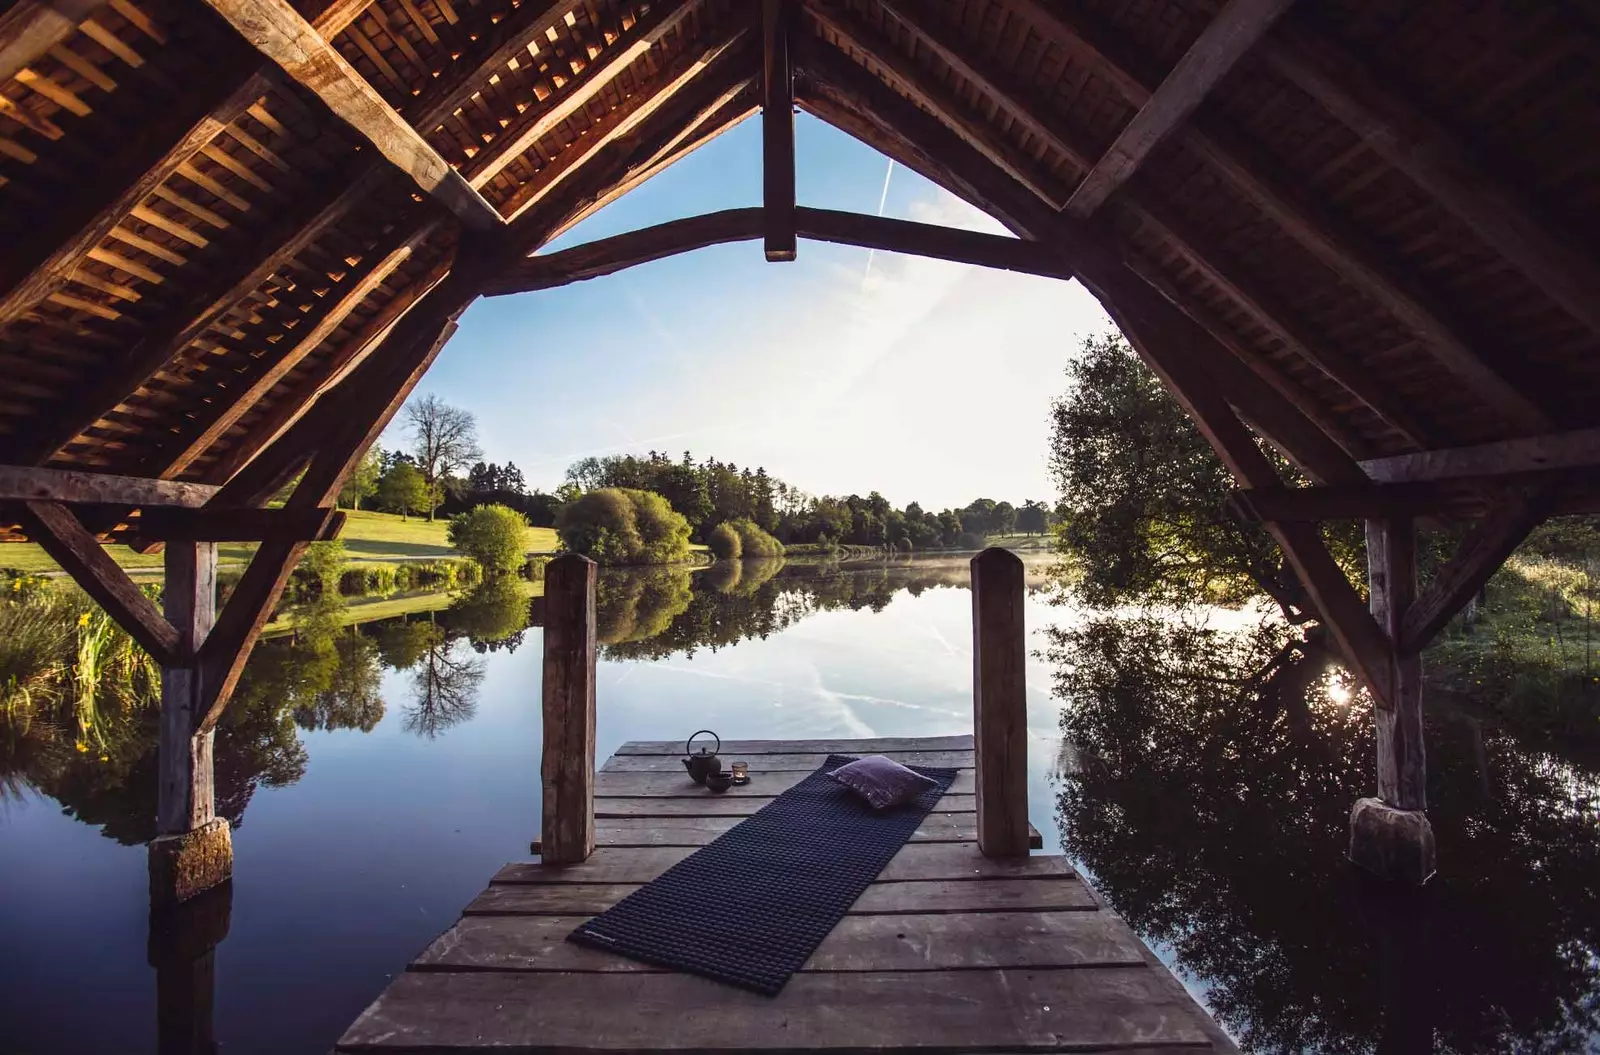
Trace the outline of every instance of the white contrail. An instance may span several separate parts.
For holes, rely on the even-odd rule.
[[[886,204],[887,194],[895,164],[892,158],[888,162],[885,177],[880,195],[880,201],[876,215],[882,217]],[[862,291],[865,291],[867,279],[870,273],[876,249],[870,249],[863,275],[862,286]]]

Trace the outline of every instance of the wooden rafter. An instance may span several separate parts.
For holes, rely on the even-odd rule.
[[[1368,460],[1361,463],[1362,471],[1373,481],[1391,483],[1478,479],[1563,469],[1600,467],[1600,427],[1464,447],[1446,448]]]
[[[1132,176],[1146,157],[1197,108],[1212,88],[1278,19],[1293,0],[1230,0],[1203,31],[1075,189],[1065,209],[1073,215],[1087,219],[1118,188]]]
[[[474,230],[491,230],[504,224],[499,212],[487,202],[378,93],[308,20],[304,19],[287,0],[205,0],[252,45],[281,68],[291,78],[317,95],[339,119],[369,141],[389,162],[407,174],[423,192],[434,197],[464,225]]]
[[[1484,402],[1516,427],[1538,431],[1551,427],[1546,413],[1492,369],[1460,327],[1446,319],[1421,291],[1391,267],[1376,250],[1354,234],[1347,224],[1308,202],[1265,156],[1250,148],[1222,124],[1197,114],[1180,133],[1184,143],[1208,161],[1236,190],[1294,240],[1424,340],[1440,363],[1467,382]],[[1161,83],[1139,54],[1088,16],[1060,4],[1052,5],[1035,0],[1012,0],[1017,10],[1050,38],[1085,54],[1132,106],[1144,107]],[[1257,49],[1263,57],[1271,55],[1284,27],[1280,25]],[[1192,259],[1200,247],[1190,247],[1184,253]],[[1124,200],[1136,206],[1136,197],[1125,193]]]
[[[1333,42],[1326,33],[1314,35],[1294,25],[1284,25],[1260,55],[1278,73],[1304,91],[1365,140],[1371,148],[1424,189],[1573,316],[1600,334],[1600,268],[1592,256],[1564,244],[1520,198],[1488,173],[1452,135],[1371,68]]]
[[[0,82],[7,81],[69,35],[80,22],[94,14],[107,0],[19,0],[11,9],[0,15]]]
[[[790,58],[789,35],[795,20],[795,6],[792,0],[762,0],[763,60],[763,189],[764,255],[768,262],[793,261],[796,255],[795,210],[795,157],[792,72]]]
[[[0,501],[42,501],[69,504],[104,504],[137,507],[148,506],[196,507],[204,504],[217,491],[216,487],[203,484],[169,482],[138,477],[0,464]]]
[[[331,507],[194,509],[158,508],[143,511],[134,526],[141,537],[169,542],[192,541],[227,542],[266,541],[325,541],[338,536],[345,522],[345,514]]]
[[[466,51],[412,102],[403,111],[412,124],[426,137],[489,81],[515,61],[520,63],[526,59],[528,45],[546,34],[560,23],[570,7],[570,0],[528,0],[495,22],[487,8],[482,21],[467,35],[471,50]]]
[[[695,7],[697,0],[672,0],[656,6],[622,38],[611,44],[536,111],[498,136],[463,167],[463,173],[473,187],[481,189],[540,140],[569,120],[626,70],[681,25]]]

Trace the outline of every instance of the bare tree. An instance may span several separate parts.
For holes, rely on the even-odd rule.
[[[406,414],[413,444],[413,453],[429,492],[428,520],[433,521],[435,510],[443,498],[442,480],[456,474],[484,456],[478,438],[475,418],[469,411],[448,405],[432,394],[406,405]]]

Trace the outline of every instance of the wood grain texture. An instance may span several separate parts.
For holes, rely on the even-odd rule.
[[[0,501],[49,501],[70,504],[110,504],[130,506],[168,506],[192,508],[204,505],[219,489],[212,485],[155,480],[137,477],[58,469],[9,465],[0,465]]]
[[[793,261],[796,256],[795,208],[795,149],[793,99],[793,76],[790,60],[789,36],[795,21],[796,7],[794,0],[762,0],[763,79],[762,96],[763,230],[765,259],[769,262]]]
[[[885,737],[850,739],[752,740],[725,740],[721,742],[720,756],[732,760],[745,755],[789,754],[798,753],[833,754],[837,753],[854,755],[901,751],[973,751],[976,745],[975,737],[968,733],[943,736],[915,737]],[[685,743],[669,741],[628,741],[616,749],[614,755],[662,755],[682,757],[685,753]]]
[[[662,755],[616,755],[609,758],[601,770],[608,773],[684,773],[680,758]],[[752,758],[751,775],[787,771],[813,771],[826,761],[829,753],[766,754],[758,760]],[[971,768],[975,765],[973,752],[967,751],[886,751],[881,753],[903,764],[963,768]]]
[[[733,796],[726,792],[714,793],[700,789],[700,795],[674,798],[652,797],[620,798],[595,798],[596,817],[603,818],[670,817],[692,816],[697,817],[750,817],[773,799],[769,797]],[[932,812],[944,814],[972,814],[976,809],[976,800],[972,794],[960,795],[946,793],[935,806]]]
[[[0,84],[9,80],[69,35],[79,23],[103,6],[106,0],[20,0],[0,16]]]
[[[213,731],[197,732],[198,717],[204,706],[204,668],[197,657],[216,617],[216,548],[214,542],[170,542],[163,555],[165,575],[163,589],[164,616],[178,633],[177,657],[163,665],[158,751],[157,830],[160,835],[184,835],[210,822],[215,816]]]
[[[1377,746],[1377,782],[1379,798],[1397,810],[1426,810],[1424,731],[1422,709],[1422,672],[1420,655],[1403,653],[1399,648],[1405,616],[1412,606],[1417,592],[1416,529],[1413,518],[1400,516],[1365,522],[1370,609],[1388,638],[1391,696],[1377,698],[1374,712]]]
[[[584,861],[607,836],[627,839],[626,826],[619,832],[613,820],[597,830],[594,793],[596,738],[596,699],[595,688],[597,653],[595,593],[598,565],[580,554],[568,553],[553,560],[545,570],[545,608],[542,691],[543,713],[541,782],[542,810],[540,853],[553,864],[570,864]]]
[[[1006,549],[990,548],[971,559],[974,681],[974,723],[976,730],[976,839],[986,857],[1025,856],[1030,843],[1027,813],[1027,756],[1026,631],[1024,621],[1026,578],[1021,558]]]
[[[608,798],[634,799],[641,798],[701,798],[709,795],[704,788],[693,783],[679,766],[679,773],[629,773],[601,770],[596,777],[597,806]],[[810,774],[804,770],[776,771],[760,771],[758,757],[745,759],[754,766],[751,784],[731,788],[719,797],[726,799],[751,798],[762,799],[769,798],[798,783]],[[972,769],[958,770],[949,794],[972,795],[976,791]],[[740,756],[729,756],[735,761]]]
[[[1587,428],[1470,446],[1445,448],[1367,460],[1360,463],[1361,470],[1372,480],[1384,483],[1396,483],[1458,480],[1539,472],[1551,470],[1600,466],[1600,428]]]

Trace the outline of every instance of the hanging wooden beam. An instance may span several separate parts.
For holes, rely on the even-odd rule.
[[[1469,155],[1452,133],[1433,120],[1376,71],[1334,42],[1326,33],[1314,35],[1294,25],[1283,25],[1260,55],[1279,74],[1316,100],[1363,139],[1376,152],[1474,230],[1486,242],[1575,318],[1600,333],[1600,270],[1592,256],[1562,243],[1515,193],[1503,186]]]
[[[41,501],[68,504],[103,504],[135,507],[156,506],[196,507],[205,504],[218,490],[216,486],[68,470],[8,465],[0,465],[0,501]]]
[[[1469,532],[1460,542],[1450,560],[1438,569],[1427,587],[1404,612],[1396,644],[1403,655],[1417,655],[1430,644],[1448,623],[1487,582],[1529,534],[1549,513],[1539,492],[1501,495],[1491,514]]]
[[[103,6],[106,0],[18,0],[15,6],[0,16],[0,82],[7,81],[63,40],[83,21]]]
[[[497,210],[487,202],[423,139],[287,0],[205,0],[249,42],[297,82],[320,97],[335,115],[369,141],[386,158],[413,179],[422,191],[434,197],[471,230],[494,230],[505,222]]]
[[[1243,520],[1261,523],[1316,522],[1338,520],[1375,520],[1455,511],[1482,505],[1481,500],[1462,493],[1459,488],[1452,489],[1433,484],[1374,484],[1360,485],[1292,487],[1281,486],[1233,491],[1229,504]]]
[[[1075,189],[1065,211],[1082,219],[1091,216],[1105,200],[1132,176],[1147,156],[1186,120],[1213,88],[1287,9],[1292,0],[1230,0],[1203,31]]]
[[[789,35],[795,12],[792,0],[763,0],[762,10],[763,48],[763,185],[764,253],[768,262],[791,261],[796,257],[795,208],[795,157],[792,71],[790,62]]]
[[[387,238],[387,245],[378,245],[349,277],[316,321],[235,396],[218,399],[198,412],[199,432],[189,437],[178,450],[161,454],[160,464],[151,467],[153,474],[167,480],[182,474],[237,422],[342,325],[352,312],[439,229],[441,221],[425,214],[401,226]]]
[[[579,113],[589,102],[683,22],[695,7],[696,0],[677,0],[665,4],[653,5],[648,14],[625,35],[604,48],[579,74],[569,80],[534,113],[509,127],[463,165],[463,174],[474,188],[481,189],[541,139]],[[430,132],[450,111],[437,114],[437,108],[423,113],[417,122],[420,128]],[[559,4],[562,15],[569,5]]]
[[[1391,267],[1377,250],[1355,234],[1349,225],[1309,201],[1270,159],[1244,141],[1223,124],[1197,114],[1179,134],[1185,143],[1225,177],[1242,196],[1309,252],[1420,337],[1442,365],[1470,385],[1484,403],[1517,428],[1541,432],[1551,427],[1545,411],[1493,370],[1460,326],[1448,320],[1409,279]],[[1014,0],[1016,8],[1048,37],[1084,53],[1133,106],[1145,106],[1160,84],[1140,54],[1083,14],[1062,5],[1047,6],[1034,0]],[[1174,243],[1192,261],[1206,255],[1203,243],[1187,245]],[[1121,198],[1132,210],[1150,204],[1131,189]],[[1258,50],[1264,56],[1273,49],[1278,31],[1263,39]]]
[[[166,542],[316,542],[337,538],[345,523],[345,513],[331,507],[305,507],[301,508],[222,508],[180,509],[168,508],[144,510],[132,525],[141,538]]]
[[[803,238],[1048,277],[1070,279],[1074,275],[1051,246],[1029,240],[858,213],[801,207],[796,209],[797,231]]]
[[[179,633],[65,505],[50,501],[29,501],[22,504],[27,516],[26,531],[72,578],[92,599],[160,663],[166,665],[179,655]]]
[[[1394,483],[1473,479],[1552,470],[1600,466],[1600,427],[1472,446],[1432,450],[1363,461],[1360,467],[1368,477],[1377,482]]]

